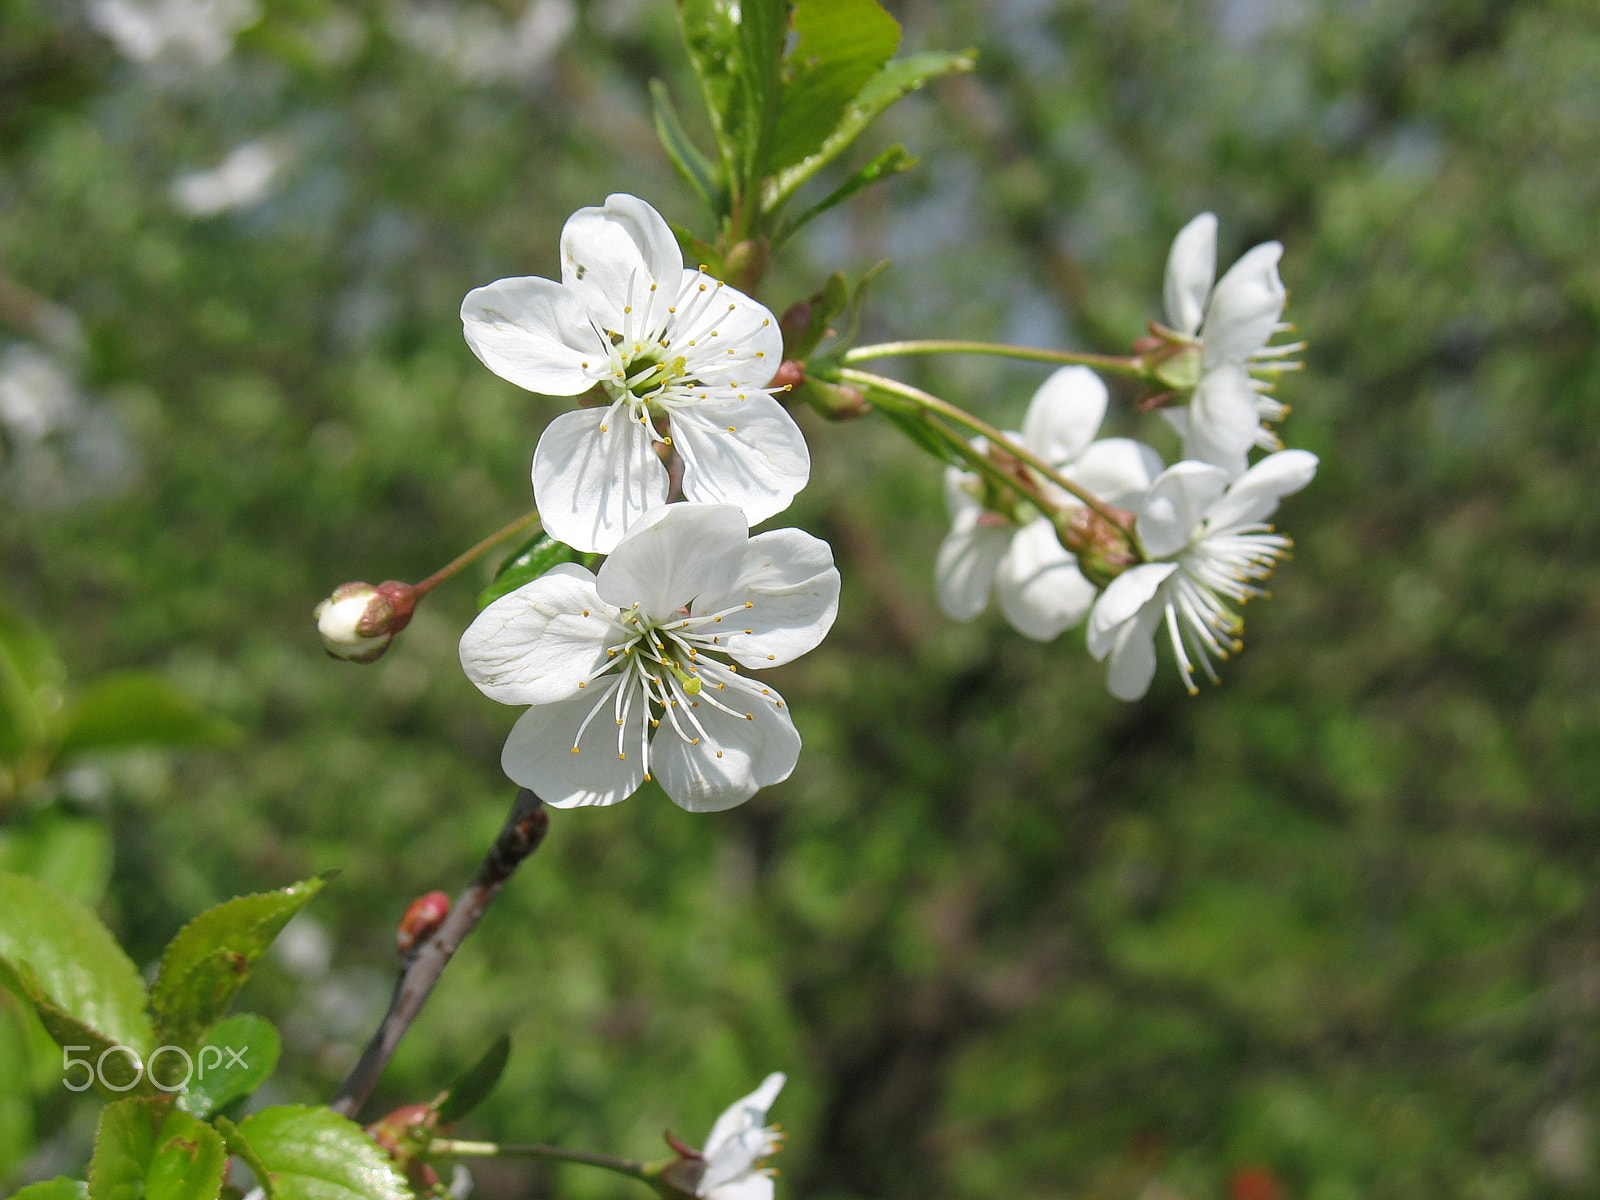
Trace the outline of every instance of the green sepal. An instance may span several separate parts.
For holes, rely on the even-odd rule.
[[[114,1044],[127,1047],[143,1061],[153,1041],[150,1021],[145,1008],[145,989],[137,971],[103,923],[84,905],[31,878],[0,872],[0,982],[33,1005],[46,1029],[62,1046],[90,1046],[95,1057]],[[107,1059],[108,1077],[120,1076],[129,1060],[119,1053]]]
[[[252,1157],[246,1158],[261,1180],[270,1179],[272,1200],[411,1200],[412,1194],[392,1161],[356,1124],[326,1108],[296,1105],[267,1108],[234,1126],[218,1124],[227,1131],[229,1149],[238,1154],[237,1144],[247,1144]]]
[[[442,1101],[436,1105],[440,1124],[450,1124],[464,1116],[485,1099],[499,1081],[508,1060],[510,1051],[510,1037],[502,1034],[488,1049],[473,1066],[464,1072],[449,1086]]]
[[[816,151],[797,163],[775,173],[764,189],[761,205],[763,213],[774,213],[798,187],[847,148],[877,116],[898,100],[936,77],[954,72],[971,70],[975,64],[975,50],[962,53],[922,52],[890,63],[867,83],[846,107],[842,118]]]
[[[900,24],[874,0],[795,0],[792,17],[795,39],[783,62],[784,79],[778,100],[767,166],[768,172],[794,166],[819,150],[843,119],[849,104],[888,62],[900,43]]]
[[[256,964],[286,923],[318,893],[332,874],[328,873],[272,892],[236,897],[201,913],[180,930],[164,952],[149,1004],[162,1042],[193,1051],[200,1045],[210,1027],[223,1013]]]
[[[650,80],[653,123],[657,136],[673,165],[684,179],[692,186],[719,220],[727,215],[728,205],[727,191],[716,179],[716,167],[697,147],[684,129],[665,83],[660,80]]]
[[[208,1117],[251,1093],[273,1073],[281,1052],[281,1043],[275,1027],[264,1018],[253,1014],[234,1014],[217,1021],[193,1056],[194,1073],[177,1101],[181,1108],[199,1117]]]
[[[780,244],[808,222],[839,204],[867,186],[906,171],[918,165],[920,160],[908,153],[901,144],[895,144],[879,154],[858,170],[826,197],[794,219],[784,222],[773,238],[774,247]]]
[[[480,592],[477,598],[477,606],[480,611],[495,600],[540,577],[556,565],[580,561],[580,552],[542,532],[535,535],[516,549],[501,565],[491,583]]]

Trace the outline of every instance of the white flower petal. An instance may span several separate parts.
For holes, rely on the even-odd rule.
[[[622,193],[609,195],[604,206],[580,209],[567,220],[561,235],[562,283],[581,298],[596,321],[607,331],[631,331],[638,337],[652,340],[668,322],[667,310],[674,302],[682,270],[682,254],[669,226],[655,209],[636,197]]]
[[[1077,458],[1091,442],[1105,414],[1108,396],[1106,387],[1098,375],[1085,366],[1061,367],[1045,380],[1030,402],[1023,424],[1022,445],[1052,465],[1059,467]]]
[[[728,505],[674,504],[649,513],[609,556],[597,575],[596,585],[599,597],[624,609],[637,605],[648,618],[663,622],[702,593],[722,595],[734,584],[749,530],[741,511]]]
[[[769,1074],[755,1090],[736,1101],[720,1114],[703,1145],[702,1154],[708,1160],[718,1157],[724,1144],[750,1130],[765,1127],[767,1115],[786,1081],[786,1075],[780,1071]]]
[[[1254,247],[1238,260],[1217,284],[1208,303],[1201,331],[1204,364],[1208,367],[1223,361],[1245,361],[1268,342],[1282,314],[1288,294],[1278,275],[1277,265],[1282,253],[1281,243],[1271,242]]]
[[[775,1200],[775,1185],[773,1179],[765,1173],[751,1173],[699,1193],[703,1200]]]
[[[617,610],[601,601],[595,590],[595,576],[577,564],[562,564],[522,587],[495,600],[480,613],[461,637],[459,653],[462,666],[469,679],[490,698],[506,704],[545,704],[579,694],[579,685],[606,661],[606,645],[618,635],[611,619]]]
[[[532,469],[534,497],[546,531],[555,538],[585,552],[609,553],[647,511],[665,503],[669,492],[669,474],[655,452],[650,431],[640,422],[629,417],[625,408],[618,406],[608,409],[582,409],[560,415],[546,427],[536,447]]]
[[[1186,460],[1169,468],[1154,481],[1137,518],[1137,533],[1146,555],[1153,558],[1164,558],[1178,553],[1188,545],[1199,528],[1207,509],[1223,493],[1229,481],[1229,474],[1217,466]]]
[[[1094,604],[1090,612],[1087,629],[1087,648],[1096,660],[1104,659],[1116,643],[1118,631],[1150,602],[1165,579],[1178,569],[1176,563],[1149,563],[1132,568],[1113,580]]]
[[[1282,497],[1298,492],[1314,478],[1318,465],[1318,457],[1304,450],[1285,450],[1268,456],[1257,463],[1231,485],[1227,491],[1207,512],[1207,522],[1211,531],[1261,523],[1276,509]]]
[[[614,718],[615,686],[603,687],[600,681],[567,700],[530,707],[514,726],[502,752],[502,767],[511,781],[535,791],[545,803],[558,808],[609,805],[625,799],[642,785],[644,770],[642,722],[637,718],[642,697],[635,695],[629,721],[619,730]],[[601,708],[589,722],[576,754],[572,749],[577,730],[598,704]],[[624,756],[618,758],[619,731]]]
[[[782,335],[775,317],[764,305],[702,272],[684,269],[676,315],[671,330],[671,351],[685,357],[689,375],[707,384],[762,388],[772,379],[782,361]]]
[[[758,535],[746,542],[735,578],[728,590],[716,593],[702,592],[690,608],[694,615],[715,613],[748,603],[707,631],[721,634],[719,644],[740,665],[756,668],[782,665],[817,647],[833,624],[837,613],[840,579],[828,543],[800,530],[787,527]]]
[[[590,323],[584,303],[558,283],[537,277],[519,277],[500,280],[467,293],[461,307],[464,336],[473,351],[492,372],[526,390],[553,396],[576,395],[591,388],[600,365],[608,360],[608,350]]]
[[[1078,570],[1075,556],[1062,546],[1050,521],[1041,517],[1017,531],[998,567],[995,589],[1007,621],[1023,635],[1039,641],[1050,641],[1085,618],[1098,592]]]
[[[1177,332],[1192,336],[1199,330],[1207,297],[1211,290],[1215,271],[1217,220],[1209,211],[1194,218],[1174,237],[1167,263],[1164,284],[1164,300],[1169,327]]]
[[[1136,701],[1145,695],[1153,678],[1156,666],[1154,635],[1163,615],[1163,606],[1150,605],[1121,627],[1109,656],[1106,686],[1113,696],[1124,701]]]
[[[1235,478],[1245,470],[1249,450],[1255,445],[1261,427],[1257,393],[1245,368],[1238,363],[1224,362],[1206,371],[1192,395],[1183,447],[1186,458],[1219,466]]]
[[[980,482],[978,475],[955,466],[946,466],[943,479],[943,489],[947,510],[951,518],[953,531],[965,531],[971,529],[985,510],[968,486],[978,486]]]
[[[770,396],[754,392],[742,401],[710,402],[676,407],[671,414],[672,437],[684,463],[683,493],[686,500],[708,503],[729,503],[741,508],[752,526],[784,510],[809,480],[810,460],[804,438],[793,418]]]
[[[1096,441],[1062,471],[1065,476],[1108,503],[1124,507],[1137,507],[1165,466],[1155,449],[1135,440],[1124,438],[1109,438]]]
[[[802,742],[786,709],[777,708],[782,699],[774,690],[768,695],[746,693],[731,686],[716,693],[720,702],[740,712],[732,716],[702,700],[692,712],[706,733],[695,745],[668,730],[665,718],[652,744],[651,768],[667,795],[682,808],[692,812],[722,811],[742,803],[762,787],[787,779],[797,761]]]
[[[939,603],[944,612],[955,620],[972,620],[985,609],[1002,558],[1005,554],[1016,531],[1014,527],[969,524],[967,528],[956,527],[943,539],[936,558],[935,579]]]

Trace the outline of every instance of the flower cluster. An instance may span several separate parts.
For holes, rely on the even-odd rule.
[[[726,809],[788,776],[797,761],[800,739],[779,693],[740,672],[788,662],[819,644],[836,616],[839,581],[827,544],[796,529],[781,529],[750,537],[749,527],[783,510],[808,480],[810,463],[803,437],[770,386],[783,355],[779,324],[764,306],[703,272],[685,268],[672,230],[652,207],[631,195],[611,195],[603,207],[582,209],[568,220],[561,237],[561,282],[534,277],[504,279],[470,292],[461,306],[466,340],[481,360],[504,379],[549,396],[580,396],[587,406],[554,419],[539,440],[531,466],[535,499],[547,533],[579,550],[609,555],[598,572],[565,564],[488,605],[461,638],[461,661],[470,679],[492,699],[529,706],[506,742],[502,763],[508,775],[556,807],[614,804],[654,778],[674,801],[693,812]]]
[[[1087,367],[1063,367],[1044,382],[1029,405],[1022,432],[1007,438],[1102,505],[1090,516],[1078,497],[1000,448],[974,444],[1018,484],[1002,489],[976,472],[947,468],[946,497],[953,527],[940,548],[935,575],[942,608],[958,620],[981,613],[992,589],[1007,620],[1022,634],[1049,641],[1086,618],[1088,650],[1108,665],[1108,689],[1128,701],[1144,696],[1155,674],[1155,635],[1164,630],[1186,686],[1193,692],[1196,669],[1216,681],[1216,663],[1241,648],[1238,605],[1255,596],[1291,543],[1266,523],[1281,499],[1309,484],[1318,459],[1304,450],[1284,450],[1266,423],[1280,421],[1288,410],[1267,394],[1269,374],[1296,366],[1284,357],[1301,345],[1270,346],[1287,296],[1277,272],[1279,244],[1257,245],[1213,285],[1217,220],[1208,212],[1188,224],[1175,239],[1166,268],[1165,297],[1169,325],[1151,348],[1155,377],[1188,406],[1161,411],[1182,438],[1183,459],[1167,469],[1154,448],[1125,438],[1093,440],[1106,411],[1106,388]],[[1257,447],[1273,451],[1251,466],[1249,452]],[[1109,557],[1102,552],[1107,537],[1121,548]]]

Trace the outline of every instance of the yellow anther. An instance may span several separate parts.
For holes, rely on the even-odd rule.
[[[730,426],[726,428],[729,433],[733,433],[736,431],[734,426]]]
[[[763,320],[762,325],[764,327],[770,325],[770,318],[768,318]]]
[[[698,745],[700,741],[699,737],[691,740],[691,745]]]
[[[775,661],[775,655],[769,654],[767,657],[769,661]]]
[[[577,686],[581,689],[586,688],[586,682],[580,682]]]
[[[750,721],[754,720],[753,714],[746,714],[746,719]]]
[[[619,752],[618,757],[619,761],[625,760],[626,756],[624,752]]]
[[[582,615],[589,618],[590,614],[589,610],[583,610]]]
[[[608,427],[603,424],[599,428],[601,433],[607,432]]]
[[[580,747],[574,746],[571,751],[572,753],[576,754],[580,752]]]
[[[643,777],[643,779],[646,783],[652,781],[652,777],[650,773],[646,772]]]
[[[753,602],[748,602],[744,602],[744,608],[748,609],[753,607]]]
[[[723,757],[723,752],[719,750],[716,753],[716,757],[721,758]]]

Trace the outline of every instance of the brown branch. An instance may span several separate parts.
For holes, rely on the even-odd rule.
[[[548,828],[548,815],[540,799],[526,787],[519,791],[503,828],[486,855],[471,884],[462,893],[437,931],[405,959],[386,1015],[329,1108],[352,1118],[366,1101],[408,1027],[416,1017],[454,953],[478,923],[488,905],[525,858],[540,845]]]

